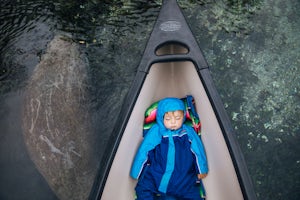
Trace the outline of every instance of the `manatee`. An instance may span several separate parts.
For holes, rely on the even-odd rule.
[[[34,70],[28,81],[24,95],[22,121],[24,140],[26,144],[30,157],[51,188],[59,199],[87,199],[95,177],[97,165],[94,156],[93,151],[94,143],[89,104],[89,96],[87,88],[89,87],[87,72],[87,60],[81,52],[77,44],[60,36],[55,36],[53,40],[48,44],[45,54],[41,58],[41,60]]]

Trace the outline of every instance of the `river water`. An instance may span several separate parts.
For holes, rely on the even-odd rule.
[[[251,175],[258,198],[262,200],[281,199],[295,200],[300,198],[300,77],[300,2],[296,0],[288,0],[284,2],[277,0],[227,0],[222,1],[204,0],[195,1],[179,0],[180,5],[193,32],[211,68],[213,78],[235,129]],[[136,69],[160,8],[161,1],[132,0],[112,1],[89,0],[83,1],[71,1],[51,0],[46,2],[39,0],[1,0],[0,25],[0,136],[0,199],[59,199],[57,193],[51,189],[49,182],[38,169],[30,157],[24,141],[21,116],[24,91],[28,81],[45,53],[48,43],[57,35],[67,38],[79,46],[82,54],[86,56],[88,63],[87,67],[89,82],[87,89],[91,97],[90,101],[93,125],[97,131],[99,148],[95,154],[95,159],[100,160],[110,133],[118,115],[123,100],[134,78]]]

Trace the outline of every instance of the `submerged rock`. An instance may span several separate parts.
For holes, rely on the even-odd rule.
[[[87,77],[87,63],[84,56],[80,52],[78,46],[73,42],[65,40],[57,35],[48,45],[47,50],[34,71],[32,76],[28,82],[23,104],[23,127],[24,139],[31,158],[40,172],[46,180],[59,199],[87,199],[95,176],[96,170],[95,158],[93,158],[93,134],[90,119],[87,89],[88,84]]]

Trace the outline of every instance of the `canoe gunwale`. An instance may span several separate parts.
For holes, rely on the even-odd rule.
[[[245,200],[256,200],[257,198],[254,190],[253,183],[247,168],[246,162],[243,155],[237,140],[236,134],[232,127],[231,122],[225,109],[222,101],[220,96],[215,87],[209,70],[199,70],[199,76],[202,82],[215,113],[221,129],[228,149],[231,156],[232,160],[237,176],[239,180],[241,189]]]
[[[141,82],[143,83],[148,73],[139,71],[137,74],[131,89],[125,98],[122,105],[120,113],[116,122],[117,126],[115,126],[109,138],[109,140],[100,163],[98,174],[96,178],[89,197],[90,200],[95,199],[97,200],[100,199],[105,186],[106,181],[108,177],[114,158],[116,154],[124,132],[126,128],[126,124],[127,124],[129,120],[142,86]],[[101,165],[101,163],[106,163],[105,165]]]

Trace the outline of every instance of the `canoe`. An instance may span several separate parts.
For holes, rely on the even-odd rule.
[[[204,145],[208,160],[209,171],[208,175],[203,181],[207,196],[207,200],[238,200],[247,199],[255,200],[256,196],[251,179],[249,175],[245,161],[239,146],[229,118],[212,80],[208,65],[178,5],[176,0],[164,0],[159,14],[141,60],[133,83],[124,102],[117,122],[108,145],[105,155],[100,164],[100,168],[89,199],[116,200],[134,200],[136,181],[129,176],[132,161],[142,139],[143,122],[145,110],[153,103],[165,97],[176,97],[181,98],[187,95],[192,95],[195,100],[196,109],[201,119],[202,128],[201,137]]]

